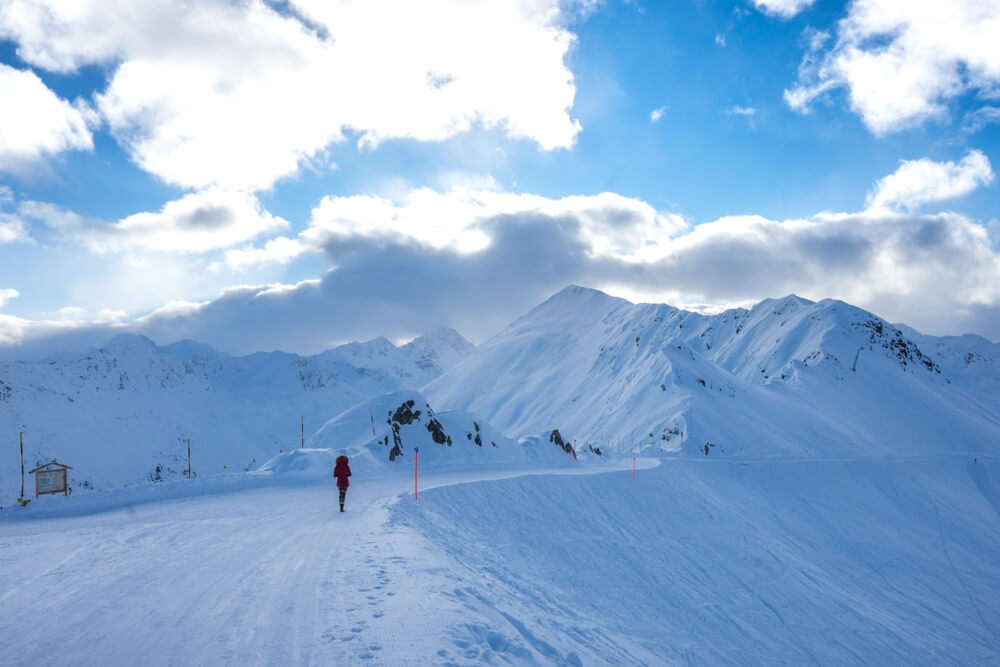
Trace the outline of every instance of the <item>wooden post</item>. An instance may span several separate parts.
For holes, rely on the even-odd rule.
[[[24,466],[23,443],[23,432],[19,432],[20,461],[21,477],[21,488],[20,492],[19,499],[23,499],[24,495]]]
[[[302,416],[301,419],[301,441],[300,448],[304,448],[304,416]]]
[[[191,465],[190,442],[190,438],[187,441],[187,457],[188,461],[187,478],[189,481],[191,478]]]

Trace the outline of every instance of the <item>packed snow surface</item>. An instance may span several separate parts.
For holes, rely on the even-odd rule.
[[[488,470],[478,467],[427,474],[417,501],[409,474],[353,475],[345,514],[335,510],[335,487],[326,472],[334,451],[310,450],[272,462],[269,472],[216,481],[204,479],[69,498],[48,498],[0,515],[0,612],[5,620],[0,665],[28,665],[66,658],[74,664],[560,664],[987,664],[1000,657],[1000,462],[950,459],[872,460],[730,460],[690,457],[639,459],[634,476],[630,457],[612,462]],[[151,490],[171,487],[180,497],[152,502]]]

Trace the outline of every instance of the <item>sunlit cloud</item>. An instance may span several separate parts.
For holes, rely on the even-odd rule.
[[[95,96],[96,108],[116,138],[140,167],[167,182],[190,188],[265,189],[309,163],[314,169],[326,146],[351,140],[365,150],[397,138],[438,142],[476,127],[500,129],[511,138],[530,140],[544,150],[572,148],[581,127],[570,113],[575,95],[574,77],[564,61],[576,38],[566,25],[593,7],[593,2],[477,0],[430,0],[426,2],[360,3],[290,0],[286,11],[259,0],[236,3],[220,0],[184,4],[165,0],[8,0],[0,17],[0,37],[16,42],[19,56],[34,67],[70,74],[91,63],[111,69],[107,87]],[[62,129],[31,141],[37,152],[89,146],[89,133],[71,107],[51,96],[65,116]]]
[[[84,218],[76,213],[48,203],[28,201],[20,204],[19,213],[23,216],[40,222],[65,237],[79,241],[98,254],[138,249],[153,252],[202,253],[243,243],[263,234],[274,233],[288,229],[288,222],[267,212],[254,195],[242,192],[233,192],[210,189],[167,202],[158,212],[146,212],[134,214],[114,223]]]
[[[279,237],[268,241],[263,247],[234,249],[226,252],[226,261],[236,269],[269,262],[287,263],[305,253],[336,252],[339,247],[359,238],[382,244],[409,243],[437,250],[448,250],[463,254],[475,253],[488,247],[506,220],[537,216],[541,219],[564,220],[568,230],[596,256],[609,256],[629,261],[643,261],[657,256],[664,241],[688,228],[688,222],[678,214],[658,211],[644,202],[611,193],[553,199],[535,195],[461,187],[454,187],[444,192],[426,188],[411,189],[397,200],[371,195],[325,197],[313,211],[308,228],[295,238]]]
[[[960,0],[945,3],[934,0],[856,0],[849,4],[847,16],[837,24],[836,39],[832,44],[822,39],[813,39],[801,66],[797,84],[784,92],[786,101],[794,109],[807,113],[815,100],[836,89],[846,88],[850,106],[877,136],[914,126],[933,118],[945,118],[948,113],[947,102],[971,91],[990,98],[1000,92],[1000,51],[996,44],[996,35],[1000,34],[1000,5],[993,0]]]
[[[486,339],[535,304],[570,283],[593,286],[630,299],[694,307],[703,313],[793,292],[811,299],[839,298],[934,335],[970,331],[1000,339],[1000,221],[981,222],[955,212],[914,213],[921,204],[941,200],[987,184],[988,163],[974,151],[958,162],[909,161],[874,185],[862,212],[819,213],[803,218],[776,220],[757,215],[728,216],[695,226],[675,214],[659,212],[645,202],[610,193],[560,198],[457,187],[443,192],[419,187],[392,200],[373,196],[325,197],[314,210],[309,227],[294,239],[277,237],[258,249],[244,249],[247,261],[294,257],[307,252],[327,259],[330,267],[320,279],[232,286],[211,300],[164,300],[167,305],[132,320],[91,316],[73,323],[56,318],[36,322],[0,315],[0,340],[9,341],[1,356],[81,343],[124,328],[146,334],[163,343],[190,337],[235,354],[274,348],[314,353],[337,342],[375,337],[407,338],[439,326],[452,326],[475,341]]]
[[[48,158],[72,150],[91,150],[94,144],[87,122],[93,122],[93,112],[83,103],[72,104],[60,98],[48,88],[36,74],[29,70],[22,70],[0,63],[0,126],[0,171],[19,175],[31,170]]]
[[[925,159],[903,161],[895,172],[879,180],[868,194],[866,201],[867,207],[886,207],[895,209],[912,210],[926,203],[951,199],[966,195],[980,187],[993,182],[995,176],[988,159],[981,151],[972,151],[958,162],[937,162]]]
[[[4,307],[12,300],[20,296],[20,294],[17,290],[10,288],[0,288],[0,308]]]

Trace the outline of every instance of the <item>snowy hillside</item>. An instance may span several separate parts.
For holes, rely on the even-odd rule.
[[[1000,345],[979,338],[941,339],[920,335],[920,343],[875,315],[836,300],[814,303],[794,296],[766,300],[749,310],[735,309],[711,317],[662,305],[635,304],[586,288],[568,287],[483,344],[464,362],[422,389],[433,405],[476,413],[509,435],[559,428],[566,436],[627,451],[634,446],[649,450],[686,448],[711,455],[746,456],[774,455],[807,456],[897,456],[952,452],[995,452],[1000,442]]]
[[[94,488],[180,477],[187,468],[187,439],[191,440],[194,474],[213,474],[254,468],[281,450],[300,446],[303,417],[307,435],[336,414],[375,395],[419,386],[463,359],[473,347],[454,331],[440,330],[397,348],[384,339],[346,345],[309,358],[275,351],[231,358],[190,340],[160,348],[143,336],[125,335],[86,355],[56,358],[36,363],[17,362],[0,364],[0,429],[9,455],[0,460],[0,506],[8,506],[19,493],[18,431],[24,432],[27,469],[53,458],[74,468],[70,479],[74,485]]]

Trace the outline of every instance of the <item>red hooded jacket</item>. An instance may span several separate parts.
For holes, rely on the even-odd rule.
[[[351,475],[351,471],[348,462],[348,457],[344,455],[339,455],[336,460],[336,464],[332,475],[337,478],[337,486],[346,488],[350,485],[348,479]]]

